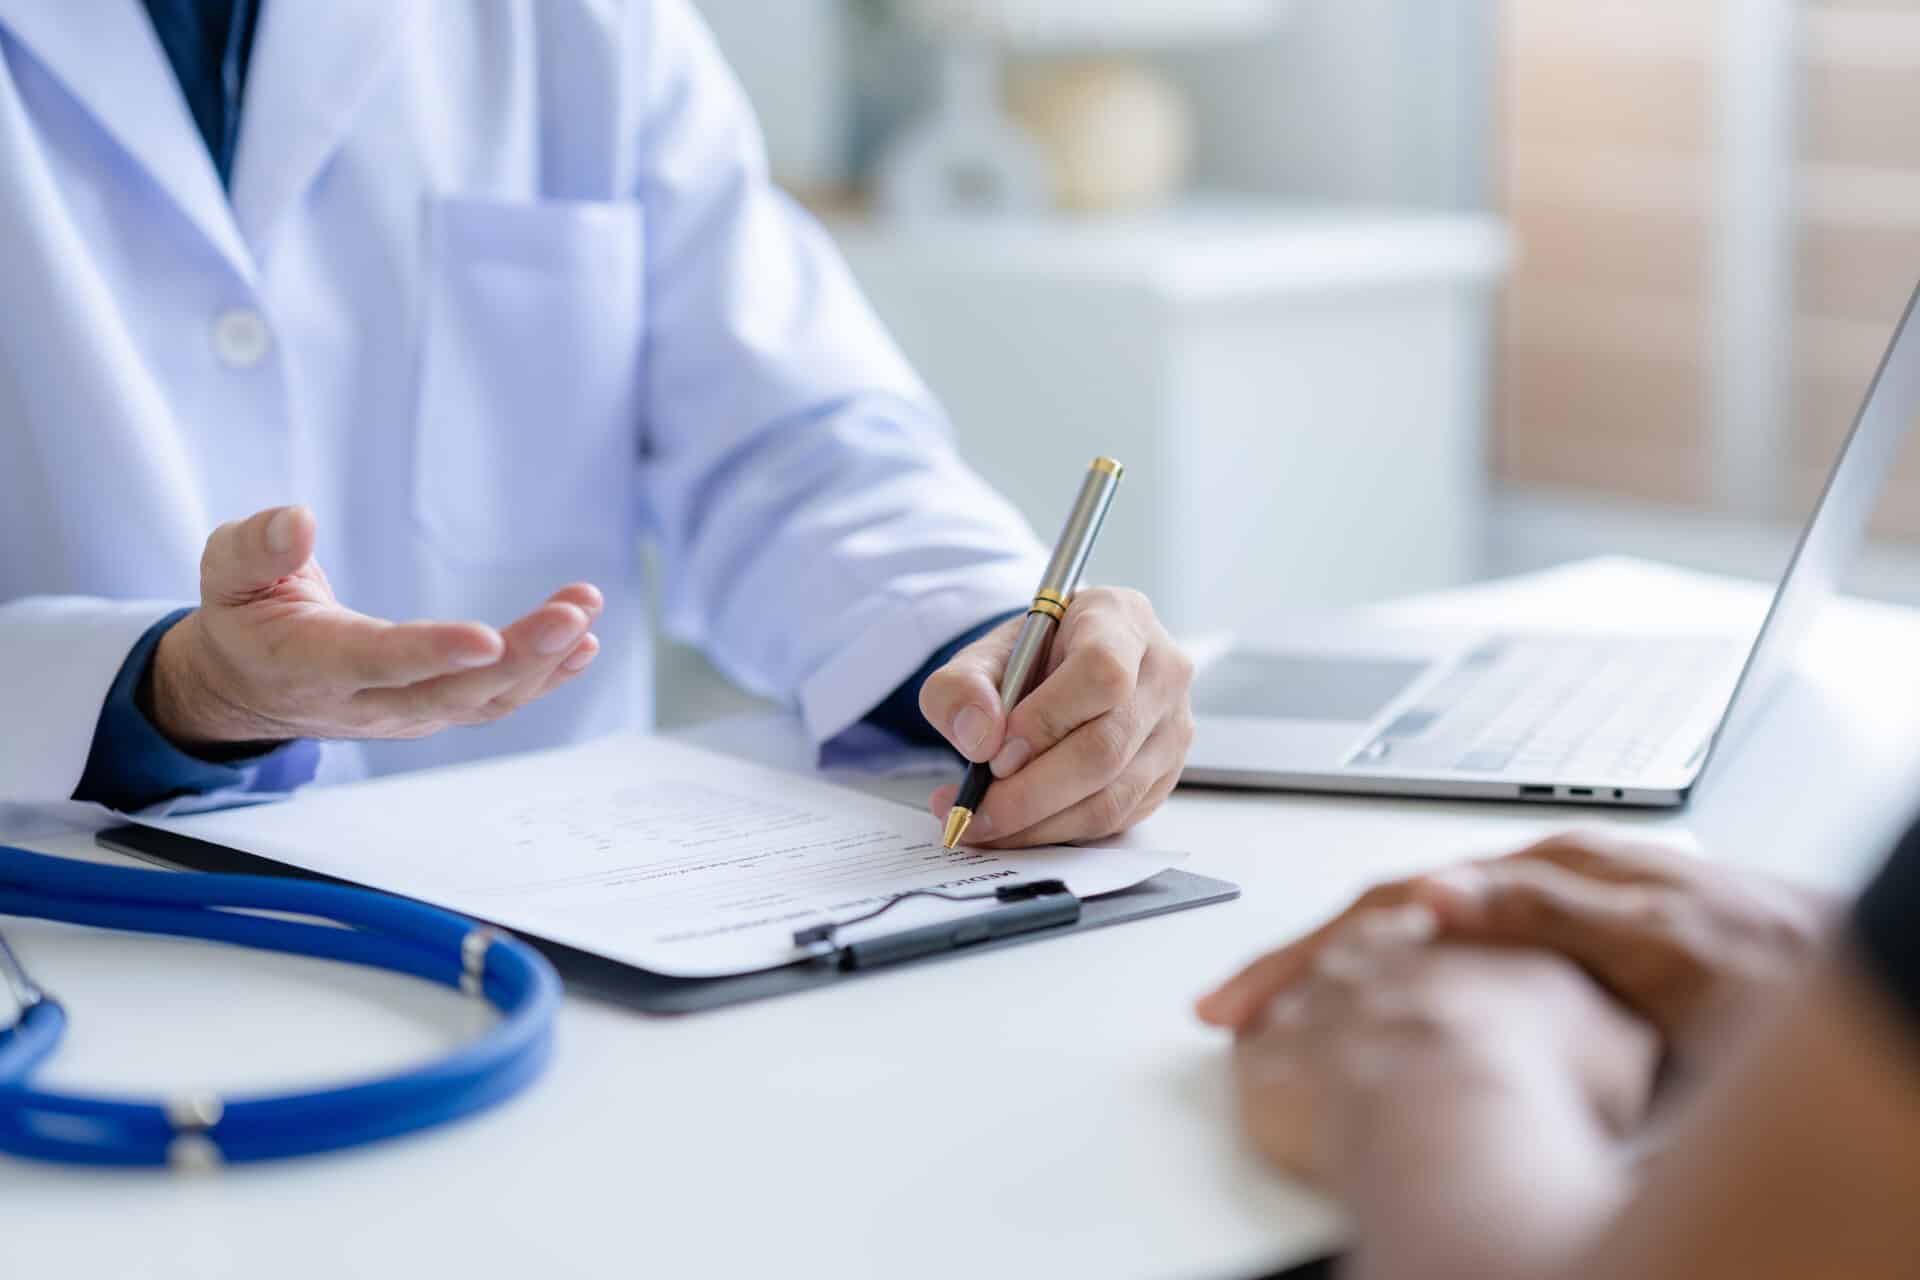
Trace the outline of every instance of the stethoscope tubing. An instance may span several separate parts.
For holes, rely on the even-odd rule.
[[[183,1133],[177,1100],[123,1100],[37,1089],[28,1079],[56,1048],[67,1017],[56,999],[42,998],[0,1042],[0,1150],[31,1158],[106,1165],[163,1165],[178,1161],[184,1136],[214,1150],[221,1162],[237,1163],[319,1153],[412,1132],[479,1111],[514,1095],[539,1074],[549,1058],[561,984],[549,964],[526,944],[425,904],[348,887],[269,877],[174,874],[71,861],[0,847],[0,914],[223,942],[393,970],[483,996],[499,1010],[502,1020],[478,1039],[422,1067],[310,1093],[223,1098],[214,1122]],[[322,925],[255,913],[269,911],[330,920]]]

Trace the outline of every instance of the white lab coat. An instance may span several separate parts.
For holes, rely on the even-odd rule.
[[[308,502],[320,519],[319,555],[344,603],[381,616],[513,619],[569,580],[595,580],[608,595],[601,656],[583,679],[496,725],[409,743],[332,748],[322,777],[404,768],[550,744],[650,721],[651,669],[639,545],[658,549],[664,619],[745,686],[795,703],[817,742],[837,736],[956,633],[1025,599],[1039,568],[1031,530],[956,457],[935,405],[870,314],[826,237],[768,183],[760,140],[742,94],[684,0],[271,0],[261,10],[229,195],[223,189],[138,0],[0,0],[0,806],[59,802],[79,781],[104,694],[132,644],[165,610],[197,599],[197,558],[212,527],[274,503]]]

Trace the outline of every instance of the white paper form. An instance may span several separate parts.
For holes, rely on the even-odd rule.
[[[795,929],[873,909],[892,895],[923,887],[987,893],[1000,884],[1060,878],[1081,898],[1129,888],[1181,860],[1184,855],[1140,850],[1057,847],[1005,853],[941,847],[931,815],[867,795],[651,736],[618,735],[579,746],[306,791],[285,802],[180,818],[145,819],[149,825],[436,904],[663,974],[701,978],[749,972],[805,958],[791,941]],[[841,936],[851,941],[990,908],[993,904],[914,899]]]

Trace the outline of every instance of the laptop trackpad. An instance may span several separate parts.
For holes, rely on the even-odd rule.
[[[1208,665],[1197,680],[1194,698],[1196,712],[1209,716],[1293,720],[1368,722],[1378,715],[1431,664],[1425,661],[1384,658],[1355,658],[1300,654],[1263,654],[1231,653],[1216,663]]]

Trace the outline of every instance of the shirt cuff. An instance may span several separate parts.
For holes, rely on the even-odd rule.
[[[951,638],[1002,611],[1025,607],[1032,599],[1032,586],[1045,566],[1036,555],[988,563],[967,571],[966,579],[908,591],[876,592],[857,604],[842,622],[851,641],[801,680],[797,693],[801,720],[818,749],[851,730],[873,735],[881,733],[864,724],[864,717],[916,671],[927,655]]]
[[[108,692],[96,728],[84,773],[72,796],[75,800],[96,803],[124,812],[148,810],[158,806],[204,808],[276,798],[312,780],[319,763],[319,743],[297,739],[261,755],[217,763],[192,756],[169,741],[139,707],[137,694],[163,636],[193,610],[180,608],[149,628],[131,650]]]
[[[946,740],[943,734],[926,720],[919,707],[920,690],[933,673],[945,665],[961,650],[1006,621],[1024,615],[1026,609],[1011,609],[998,614],[963,632],[938,650],[915,672],[862,719],[864,723],[876,727],[909,744],[919,746],[945,745]]]

